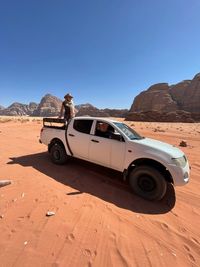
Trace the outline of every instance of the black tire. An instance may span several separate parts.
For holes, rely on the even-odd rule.
[[[151,200],[161,200],[164,196],[166,192],[167,188],[167,183],[164,176],[156,169],[152,167],[145,165],[140,165],[142,166],[135,167],[130,173],[129,178],[129,182],[132,189],[136,194],[146,199]]]
[[[67,154],[66,153],[65,149],[63,145],[59,143],[55,143],[51,146],[50,151],[50,155],[52,162],[56,164],[61,165],[67,162],[68,158]]]

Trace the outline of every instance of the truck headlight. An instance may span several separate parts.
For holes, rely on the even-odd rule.
[[[185,154],[183,157],[177,158],[172,158],[172,161],[176,166],[184,168],[186,166],[187,160],[185,156]]]

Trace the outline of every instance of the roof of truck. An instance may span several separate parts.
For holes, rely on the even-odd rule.
[[[74,117],[74,119],[90,119],[97,120],[101,120],[109,122],[120,122],[118,121],[108,117],[99,117],[85,116],[77,116],[79,117]]]

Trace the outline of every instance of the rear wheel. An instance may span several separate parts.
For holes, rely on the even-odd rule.
[[[129,178],[129,182],[132,189],[136,194],[146,199],[151,200],[161,200],[164,196],[166,192],[167,188],[167,183],[164,176],[156,169],[146,165],[142,165],[142,166],[135,167],[130,173]]]
[[[63,145],[58,143],[54,143],[51,147],[50,152],[51,159],[53,163],[60,165],[65,164],[68,158],[68,157],[66,153],[65,149]]]

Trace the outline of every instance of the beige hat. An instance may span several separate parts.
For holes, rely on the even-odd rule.
[[[73,98],[73,96],[69,93],[68,93],[63,97],[66,98]]]

